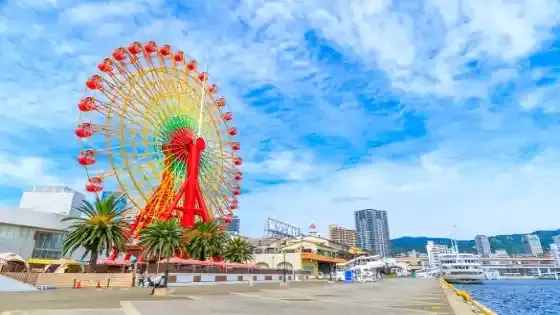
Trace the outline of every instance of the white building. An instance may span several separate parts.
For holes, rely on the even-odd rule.
[[[533,256],[537,256],[543,254],[543,249],[541,244],[540,239],[537,235],[524,235],[523,238],[522,242],[524,251],[524,253]]]
[[[434,244],[434,242],[432,241],[428,241],[426,247],[430,268],[434,269],[435,268],[440,268],[441,264],[440,256],[443,254],[449,254],[453,253],[453,249],[445,245]]]
[[[74,209],[80,206],[85,198],[83,194],[76,192],[69,188],[62,186],[37,186],[31,190],[24,192],[20,201],[19,208],[30,209],[43,212],[71,216],[79,216],[81,213]]]
[[[475,238],[475,243],[478,254],[481,257],[487,258],[490,257],[491,251],[491,247],[490,242],[488,236],[482,235],[476,235]]]
[[[555,266],[556,268],[560,268],[560,235],[553,237],[553,242],[551,245],[550,243],[551,253],[554,259]]]
[[[492,258],[510,258],[510,256],[507,252],[506,250],[502,249],[497,249],[489,256]]]
[[[68,188],[59,186],[42,186],[23,193],[20,203],[20,207],[16,208],[0,206],[0,253],[14,253],[25,259],[36,258],[57,259],[62,257],[62,242],[70,223],[60,221],[69,215],[74,216],[81,215],[75,208],[85,199],[83,195]],[[76,254],[74,258],[81,258],[81,252]]]
[[[556,268],[560,268],[560,244],[552,243],[551,245],[550,243],[551,253],[554,259],[554,263]]]

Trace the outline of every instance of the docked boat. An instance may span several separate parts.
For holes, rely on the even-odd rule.
[[[448,283],[463,284],[481,284],[485,278],[485,274],[480,262],[479,257],[473,254],[465,253],[454,253],[450,254],[443,254],[440,256],[441,266],[441,275]]]
[[[393,259],[389,258],[383,258],[378,255],[374,255],[370,256],[361,256],[353,259],[343,264],[337,265],[337,273],[336,280],[341,281],[370,282],[374,282],[381,278],[382,271],[387,271],[394,270],[397,275],[406,275],[407,273],[406,265],[402,265],[398,263]]]

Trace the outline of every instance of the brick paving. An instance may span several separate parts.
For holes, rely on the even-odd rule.
[[[59,290],[39,292],[14,292],[0,293],[0,315],[71,315],[75,314],[96,315],[169,315],[196,312],[215,315],[226,314],[260,315],[267,314],[311,315],[315,314],[328,315],[352,314],[371,315],[431,314],[435,315],[454,314],[438,281],[431,279],[388,279],[376,283],[328,284],[324,282],[292,282],[288,288],[283,288],[277,283],[246,285],[218,285],[174,288],[170,289],[170,296],[148,296],[148,289],[113,290],[103,291],[85,289],[75,290]]]

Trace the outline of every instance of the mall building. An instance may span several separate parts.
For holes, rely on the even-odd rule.
[[[80,216],[80,212],[75,210],[85,198],[82,194],[63,186],[39,186],[23,193],[18,207],[12,207],[0,206],[0,253],[14,253],[26,260],[33,259],[57,259],[62,258],[62,243],[71,222],[60,222],[64,218],[70,216]],[[72,258],[80,260],[83,252],[76,252]]]
[[[313,275],[317,276],[321,274],[325,275],[334,271],[336,264],[341,264],[354,257],[357,253],[355,248],[353,249],[346,245],[313,235],[309,235],[283,239],[268,238],[252,239],[247,239],[253,247],[254,263],[261,268],[269,268],[286,269],[296,271],[305,271]]]

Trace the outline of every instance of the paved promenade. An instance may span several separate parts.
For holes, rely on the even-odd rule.
[[[254,314],[325,315],[377,314],[383,315],[426,314],[454,314],[437,280],[429,279],[388,279],[376,283],[356,284],[329,284],[322,282],[296,282],[291,284],[289,288],[281,288],[279,284],[239,285],[220,285],[173,288],[170,297],[148,296],[148,289],[113,290],[106,291],[88,290],[58,290],[39,292],[12,292],[0,293],[0,315],[72,315],[76,314],[93,315],[171,315],[192,312],[215,315],[236,314],[250,315]]]

